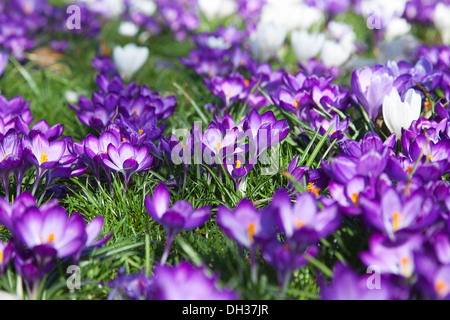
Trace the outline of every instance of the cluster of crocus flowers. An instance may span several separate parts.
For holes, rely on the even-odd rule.
[[[280,285],[284,291],[294,271],[308,264],[308,257],[314,257],[319,253],[317,244],[320,239],[329,235],[339,227],[341,222],[338,206],[334,203],[322,203],[323,209],[319,209],[315,195],[309,193],[297,194],[294,205],[289,195],[285,190],[278,190],[273,197],[271,204],[260,211],[255,208],[253,204],[246,199],[242,200],[235,209],[231,210],[223,206],[219,208],[217,216],[217,223],[225,232],[241,246],[249,250],[252,258],[252,277],[255,282],[257,277],[256,272],[255,258],[256,250],[261,246],[263,258],[276,269]]]
[[[101,167],[104,170],[108,181],[111,185],[111,172],[120,172],[124,177],[125,189],[129,183],[131,177],[134,173],[147,170],[152,166],[154,157],[150,154],[149,147],[139,142],[139,139],[132,139],[125,134],[122,134],[120,128],[115,125],[110,125],[107,130],[100,134],[99,139],[90,133],[81,143],[74,143],[74,151],[79,155],[79,159],[90,168],[99,182],[101,182]]]
[[[17,97],[8,101],[0,95],[0,124],[4,124],[0,136],[0,150],[2,155],[0,162],[0,179],[7,199],[9,198],[10,178],[14,173],[18,196],[22,190],[22,183],[26,173],[33,167],[35,172],[35,178],[32,193],[35,194],[42,180],[45,176],[44,190],[48,188],[56,179],[72,177],[82,174],[86,170],[85,166],[78,162],[78,157],[73,151],[73,140],[69,137],[62,137],[64,127],[58,123],[51,127],[45,120],[38,121],[30,129],[29,125],[33,119],[29,110],[29,104],[24,101],[22,97]]]
[[[76,213],[69,217],[66,211],[58,204],[57,200],[52,200],[38,207],[35,199],[29,192],[23,192],[11,205],[5,198],[0,198],[1,207],[0,212],[0,222],[11,232],[11,238],[7,245],[0,244],[0,262],[2,271],[9,267],[9,262],[14,261],[14,267],[25,281],[31,298],[37,298],[40,282],[44,275],[50,273],[59,259],[69,259],[76,264],[83,255],[86,249],[102,245],[108,241],[110,236],[101,239],[97,239],[101,232],[103,224],[103,217],[94,218],[87,226],[82,216]]]
[[[198,126],[194,126],[189,135],[185,137],[185,144],[183,144],[173,136],[164,144],[164,148],[172,163],[183,163],[186,175],[186,166],[191,163],[193,157],[193,164],[199,164],[204,163],[210,167],[218,167],[218,173],[221,178],[222,172],[221,166],[223,165],[226,172],[235,183],[236,191],[240,190],[241,183],[259,161],[268,161],[267,150],[281,143],[287,136],[290,130],[286,120],[276,120],[273,111],[268,111],[260,115],[254,108],[248,116],[243,119],[237,126],[232,118],[228,113],[221,118],[216,117],[215,121],[210,123],[204,132]]]
[[[78,29],[70,29],[66,28],[66,7],[61,7],[50,4],[48,0],[12,0],[10,1],[4,1],[0,6],[0,25],[2,25],[0,32],[0,51],[4,50],[12,55],[11,56],[20,61],[25,61],[29,52],[34,49],[39,44],[45,42],[57,51],[62,48],[57,41],[44,39],[43,34],[53,33],[53,35],[75,33],[90,37],[97,35],[100,31],[101,24],[97,16],[87,9],[83,4],[79,3],[79,7],[82,11],[81,16],[86,27]],[[0,77],[2,72],[1,71],[5,56],[0,53]]]

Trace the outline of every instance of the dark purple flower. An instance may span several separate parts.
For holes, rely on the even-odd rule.
[[[167,236],[165,251],[160,263],[163,265],[167,258],[171,244],[177,234],[184,230],[189,230],[194,229],[204,224],[210,218],[211,208],[208,206],[202,207],[196,210],[193,207],[189,202],[182,200],[178,201],[171,207],[169,207],[170,197],[170,192],[165,186],[163,182],[160,182],[156,188],[154,189],[153,196],[147,195],[145,199],[145,207],[150,217],[164,226]]]
[[[341,263],[340,263],[335,267],[332,284],[328,285],[322,285],[321,290],[322,300],[386,300],[391,299],[391,283],[381,278],[380,288],[369,288],[368,283],[368,275],[362,277],[358,276],[355,272]]]
[[[0,242],[0,274],[3,275],[8,267],[8,266],[10,262],[14,257],[14,250],[13,245],[11,241],[8,241],[6,244],[1,241]]]
[[[234,300],[238,298],[237,294],[232,289],[220,289],[218,286],[218,276],[207,276],[203,267],[195,267],[186,262],[183,262],[175,267],[159,266],[155,269],[152,286],[152,298],[156,300]]]
[[[117,278],[109,282],[108,285],[111,289],[111,291],[108,296],[107,300],[122,300],[126,299],[137,300],[149,299],[151,291],[151,286],[153,282],[153,278],[146,277],[144,273],[141,272],[134,274],[125,275],[125,268],[121,267],[118,272],[119,273]]]
[[[14,169],[22,165],[23,159],[23,152],[22,143],[16,130],[10,129],[0,142],[0,179],[5,191],[6,197],[8,200],[9,196],[9,184],[10,176]]]

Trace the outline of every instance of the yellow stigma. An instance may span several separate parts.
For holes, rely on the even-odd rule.
[[[255,223],[251,222],[253,223],[250,223],[247,229],[248,239],[249,237],[250,242],[254,243],[252,242],[254,241],[255,227]]]
[[[392,218],[393,216],[393,231],[396,232],[400,229],[400,223],[399,219],[400,213],[398,212],[394,212]]]
[[[51,244],[53,242],[55,237],[54,233],[51,233],[48,238],[48,240]]]
[[[431,156],[428,156],[428,158],[430,161],[431,162],[435,159]]]
[[[231,93],[230,89],[227,93],[228,98],[231,98],[232,93]]]
[[[133,110],[133,113],[137,115],[138,115],[138,111],[137,110]]]
[[[142,135],[143,133],[143,129],[139,129],[139,134]]]
[[[42,149],[41,160],[41,164],[46,162],[48,157],[48,154],[44,154],[43,150]]]
[[[304,224],[301,220],[298,219],[295,219],[295,225],[297,229],[299,229],[305,226],[305,222]]]
[[[319,188],[314,188],[314,184],[315,183],[312,182],[308,183],[307,187],[307,191],[313,193],[317,196],[319,194],[320,190]]]
[[[183,145],[183,148],[186,153],[187,150],[187,145]]]
[[[299,107],[299,101],[296,99],[295,99],[293,107],[294,106],[297,110]]]
[[[217,142],[217,143],[216,147],[218,152],[222,149],[222,143],[221,142]]]
[[[406,278],[407,277],[409,276],[409,272],[408,267],[409,259],[407,257],[403,257],[405,258],[402,258],[402,268],[403,274]]]
[[[237,160],[235,161],[236,165],[236,168],[240,168],[241,166],[241,161]]]
[[[248,87],[250,83],[249,80],[245,79],[245,86]]]
[[[443,280],[439,280],[436,284],[435,287],[435,291],[441,296],[446,296],[447,286]]]
[[[125,142],[126,140],[126,138],[122,138],[122,141]]]
[[[4,252],[0,251],[0,264],[4,263],[3,262],[3,253]]]
[[[351,199],[356,206],[359,206],[358,202],[358,198],[360,196],[356,193],[353,193]]]

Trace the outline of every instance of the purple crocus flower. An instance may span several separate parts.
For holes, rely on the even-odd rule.
[[[75,152],[79,155],[81,161],[83,161],[93,172],[98,181],[100,181],[100,169],[102,166],[106,173],[109,182],[110,179],[110,168],[104,165],[103,160],[108,157],[107,153],[108,147],[111,144],[118,148],[121,141],[120,138],[120,134],[119,130],[109,130],[102,133],[99,138],[98,138],[91,134],[88,134],[86,138],[81,143],[74,143],[74,148]]]
[[[415,253],[414,258],[415,271],[419,275],[418,286],[421,289],[422,297],[426,299],[431,299],[435,300],[439,299],[448,300],[450,297],[450,264],[441,264],[437,261],[435,256],[428,252],[420,251]]]
[[[248,94],[248,83],[240,74],[236,74],[225,78],[219,77],[215,77],[210,81],[207,82],[207,85],[212,91],[215,95],[222,99],[225,109],[228,109],[233,101],[238,100],[243,100]]]
[[[0,51],[0,77],[2,76],[4,72],[7,65],[8,61],[9,58],[7,53],[2,51]]]
[[[291,181],[291,179],[295,179],[296,180],[301,184],[303,183],[303,178],[305,175],[310,169],[309,167],[305,166],[297,166],[298,160],[299,160],[299,156],[297,156],[293,158],[288,167],[288,171],[283,173],[285,174],[283,175],[290,177],[290,178],[287,185],[288,190],[292,191],[295,189],[295,185],[293,181]]]
[[[234,300],[238,298],[237,294],[232,289],[222,289],[218,288],[218,276],[211,277],[206,275],[204,268],[191,266],[188,262],[183,262],[174,267],[163,266],[159,266],[155,269],[152,286],[152,297],[156,300]]]
[[[340,218],[336,204],[326,205],[319,212],[315,197],[311,193],[297,194],[295,205],[291,205],[291,200],[288,194],[285,190],[277,190],[269,207],[263,210],[261,217],[261,231],[257,236],[262,245],[263,257],[276,268],[278,279],[284,293],[292,272],[297,269],[308,264],[308,261],[304,255],[315,256],[318,252],[317,242],[321,237],[325,237],[330,234],[340,226]],[[283,242],[279,241],[277,236],[278,232],[283,234]]]
[[[14,257],[14,250],[13,245],[11,241],[8,241],[6,244],[1,241],[0,242],[0,274],[3,275],[8,267],[8,266],[10,262]]]
[[[39,183],[45,172],[57,166],[63,155],[66,148],[66,144],[64,140],[56,141],[50,141],[41,133],[37,133],[31,140],[27,139],[23,139],[24,154],[27,160],[36,167],[36,180],[32,192],[33,195],[36,191]]]
[[[202,137],[203,149],[204,147],[203,156],[205,161],[207,165],[219,164],[223,162],[224,156],[229,156],[237,152],[242,152],[245,150],[239,150],[235,148],[236,141],[238,137],[239,131],[236,127],[230,130],[226,130],[226,134],[224,136],[221,129],[220,130],[216,123],[213,122],[208,125]]]
[[[188,202],[183,200],[178,201],[171,207],[169,207],[170,197],[170,193],[162,181],[160,182],[154,190],[153,196],[147,195],[145,199],[145,207],[150,217],[164,226],[167,235],[165,251],[161,260],[161,265],[165,264],[168,256],[170,247],[176,235],[182,231],[194,229],[204,224],[210,218],[211,208],[208,206],[202,207],[196,210],[194,210],[192,205]]]
[[[358,100],[366,111],[370,119],[375,120],[380,112],[384,97],[389,94],[393,86],[394,79],[390,74],[388,70],[380,65],[373,67],[367,67],[353,72],[352,79],[352,88]]]
[[[8,132],[0,142],[0,179],[5,191],[6,198],[9,199],[9,184],[10,176],[13,170],[21,165],[23,160],[23,152],[22,143],[16,130],[12,129],[8,131]]]
[[[318,209],[315,196],[310,193],[301,194],[297,194],[295,203],[292,207],[291,201],[287,193],[281,190],[276,192],[273,199],[272,208],[277,210],[276,217],[281,232],[283,232],[287,239],[291,239],[300,245],[306,245],[313,244],[321,238],[327,236],[339,227],[340,223],[340,218],[336,204],[329,206],[321,210]]]
[[[8,123],[12,119],[16,117],[21,117],[24,123],[28,125],[33,121],[33,116],[32,118],[31,112],[29,108],[31,102],[26,102],[23,96],[18,96],[14,97],[9,100],[7,100],[4,96],[0,95],[0,115],[4,123]]]
[[[250,141],[250,163],[255,165],[259,156],[272,147],[283,141],[289,133],[289,127],[285,119],[279,120],[277,121],[272,111],[268,111],[260,115],[255,109],[250,112],[248,117],[241,122],[243,130],[246,136],[248,136]]]
[[[125,300],[123,299],[137,300],[150,299],[151,287],[154,278],[146,277],[144,272],[138,272],[140,273],[126,275],[125,272],[126,272],[125,267],[121,267],[118,271],[118,277],[107,284],[112,289],[108,296],[107,300]]]
[[[29,192],[24,192],[17,196],[17,197],[11,205],[7,199],[0,197],[0,224],[2,224],[10,231],[14,232],[14,221],[22,216],[28,209],[33,207],[37,209],[36,200]]]
[[[103,163],[110,169],[114,171],[120,171],[124,175],[125,181],[125,189],[128,184],[132,174],[140,171],[147,170],[151,165],[153,161],[153,157],[150,155],[149,150],[147,146],[140,146],[142,147],[134,146],[127,142],[123,142],[116,148],[113,144],[109,144],[107,148],[107,152],[108,158],[103,159]]]
[[[258,211],[248,199],[243,199],[233,211],[223,206],[219,207],[216,220],[218,225],[224,230],[226,234],[234,240],[240,245],[249,249],[256,246],[255,236],[259,233],[261,228],[260,221],[260,214]]]
[[[57,204],[59,203],[55,200],[47,203],[39,208],[30,208],[20,217],[15,221],[14,226],[15,236],[39,257],[53,257],[64,258],[74,255],[82,248],[86,241],[85,223],[79,214],[74,214],[69,218],[66,211]]]
[[[359,203],[363,211],[363,217],[369,224],[382,232],[394,241],[399,237],[401,238],[404,234],[408,234],[421,229],[429,225],[435,221],[439,214],[431,199],[426,197],[423,190],[419,189],[407,197],[400,194],[392,187],[386,186],[381,195],[381,200],[371,199],[363,194],[358,198]]]
[[[375,265],[379,267],[381,273],[388,274],[394,274],[408,278],[414,273],[414,252],[420,249],[424,240],[420,234],[416,234],[408,238],[402,243],[398,244],[394,244],[386,237],[380,234],[376,234],[371,237],[369,245],[370,251],[361,253],[360,257],[363,263],[368,266]]]
[[[390,282],[386,281],[382,281],[381,288],[377,289],[378,288],[369,289],[367,282],[368,282],[367,275],[363,277],[358,276],[355,272],[341,263],[338,263],[335,268],[332,285],[322,285],[321,290],[322,300],[386,300],[391,299],[392,291]]]

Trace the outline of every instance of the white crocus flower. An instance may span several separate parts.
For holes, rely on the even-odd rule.
[[[446,6],[446,5],[442,3],[438,3],[435,8],[434,17],[434,23],[436,27],[436,28],[440,30],[443,42],[447,45],[450,45],[450,6]]]
[[[382,109],[384,122],[391,133],[395,133],[397,138],[400,139],[402,134],[401,128],[408,129],[413,121],[419,119],[421,111],[422,98],[420,94],[413,89],[410,89],[406,92],[404,101],[403,103],[396,88],[393,88],[388,96],[384,98]]]
[[[205,16],[208,20],[212,20],[218,18],[223,18],[231,15],[235,13],[238,9],[237,4],[235,0],[199,0],[198,5],[200,10]]]
[[[113,18],[120,16],[125,10],[125,6],[123,1],[119,0],[84,0],[84,1],[93,12],[98,13],[106,17]]]
[[[131,0],[130,3],[130,12],[133,13],[142,13],[149,16],[153,16],[156,12],[157,10],[157,6],[155,2],[151,0]]]
[[[384,39],[387,41],[391,41],[395,38],[405,35],[409,33],[411,29],[411,25],[404,19],[400,18],[395,18],[390,21],[389,22],[386,28]]]
[[[255,57],[261,61],[265,61],[272,57],[283,44],[287,34],[286,29],[282,26],[278,25],[273,22],[263,24],[259,24],[256,31],[250,36],[250,41],[252,52]]]
[[[312,58],[317,56],[320,52],[325,41],[325,35],[321,33],[310,34],[305,30],[294,30],[291,35],[291,42],[292,46],[297,58],[301,63],[305,64]]]
[[[149,55],[149,49],[146,47],[138,47],[135,43],[130,43],[123,47],[118,46],[114,48],[113,53],[113,58],[114,62],[118,69],[120,75],[124,78],[129,79],[137,71],[143,66],[147,59]]]
[[[118,33],[123,36],[132,37],[134,37],[139,31],[139,26],[134,23],[130,21],[122,21],[119,27]]]
[[[264,5],[261,11],[261,15],[260,22],[263,24],[273,22],[286,28],[287,32],[296,29],[308,29],[323,20],[323,13],[315,7],[311,7],[300,2],[288,1],[278,1],[274,2],[271,2]]]
[[[326,40],[323,46],[321,53],[321,57],[324,64],[327,68],[334,66],[339,67],[343,65],[349,58],[352,52],[351,48],[345,45],[343,45],[335,41],[331,40]]]

